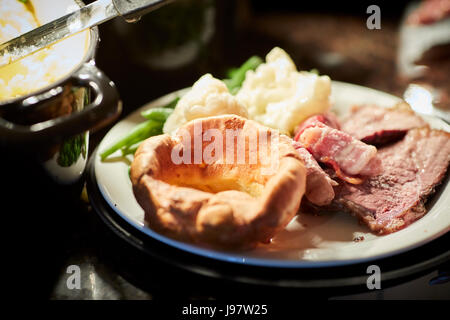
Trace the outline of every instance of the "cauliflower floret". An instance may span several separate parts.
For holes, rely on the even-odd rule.
[[[215,78],[210,74],[205,74],[194,84],[190,91],[181,98],[172,114],[168,118],[164,125],[163,130],[164,133],[172,133],[181,126],[189,121],[199,118],[227,114],[233,114],[248,118],[248,112],[244,105],[239,102],[234,96],[230,94],[225,84],[221,81]]]
[[[330,106],[331,83],[329,76],[319,76],[313,73],[305,72],[298,72],[295,65],[287,53],[280,48],[276,47],[266,55],[266,63],[262,64],[254,71],[248,71],[242,87],[235,97],[247,107],[250,119],[255,120],[265,125],[279,130],[285,134],[291,134],[297,125],[308,117],[328,110]]]

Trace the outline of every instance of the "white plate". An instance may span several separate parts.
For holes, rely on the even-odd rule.
[[[177,95],[182,95],[185,89],[163,97],[144,106],[113,127],[101,142],[95,163],[95,174],[100,191],[111,207],[124,219],[145,235],[192,253],[227,261],[265,266],[290,267],[317,267],[339,265],[361,262],[397,254],[424,244],[442,235],[450,230],[450,186],[447,179],[429,205],[429,212],[422,218],[406,228],[395,233],[382,236],[373,235],[365,226],[359,224],[356,219],[345,213],[336,213],[319,216],[300,214],[288,225],[286,229],[278,234],[270,245],[262,245],[254,250],[241,252],[221,252],[173,240],[159,234],[144,226],[144,212],[135,200],[132,190],[131,182],[128,176],[128,160],[113,157],[105,162],[101,162],[98,154],[119,137],[124,135],[137,124],[145,120],[139,115],[142,110],[163,105],[170,101]],[[355,85],[334,81],[332,85],[333,110],[339,115],[344,115],[352,105],[362,103],[372,103],[387,107],[394,105],[400,98],[378,91]],[[424,117],[434,128],[450,131],[450,126],[439,119]],[[352,241],[357,236],[362,236],[365,240],[358,242]]]

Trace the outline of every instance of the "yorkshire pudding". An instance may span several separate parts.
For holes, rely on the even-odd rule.
[[[305,189],[306,171],[302,161],[292,145],[292,140],[274,130],[261,125],[254,121],[233,115],[224,115],[193,120],[177,130],[172,136],[167,134],[152,137],[143,142],[136,152],[131,168],[131,178],[136,199],[145,212],[145,219],[148,226],[158,232],[183,241],[199,242],[228,247],[251,247],[260,242],[268,242],[277,231],[284,228],[297,212]]]

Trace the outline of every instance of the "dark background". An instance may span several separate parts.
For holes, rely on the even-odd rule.
[[[128,25],[121,21],[112,21],[100,26],[101,41],[96,62],[112,79],[118,87],[124,103],[124,116],[152,99],[172,91],[189,86],[203,74],[209,72],[219,78],[224,76],[227,69],[239,65],[254,53],[263,57],[275,46],[280,46],[288,52],[301,70],[318,69],[321,73],[328,74],[332,79],[356,83],[398,94],[404,89],[404,85],[397,85],[395,77],[395,59],[397,39],[397,29],[406,6],[410,1],[306,1],[217,0],[211,2],[215,5],[214,36],[203,45],[202,52],[196,59],[185,65],[174,69],[166,69],[150,67],[143,62],[143,57],[156,54],[155,44],[150,41],[156,38],[147,36],[152,32],[155,18],[162,16],[171,21],[168,30],[172,33],[184,34],[190,22],[185,15],[170,14],[177,2],[144,17],[136,25]],[[368,15],[365,10],[373,3],[381,7],[382,30],[368,30],[365,25]],[[322,56],[330,53],[338,53],[343,59],[339,66],[330,66],[323,63]],[[165,43],[164,28],[158,29],[161,43]],[[127,36],[120,35],[120,30],[130,30]],[[141,57],[135,56],[139,50]]]
[[[369,5],[378,5],[382,10],[385,17],[395,17],[402,13],[406,5],[412,1],[410,0],[386,1],[364,1],[366,0],[356,1],[300,1],[278,0],[279,1],[263,0],[255,0],[251,1],[252,8],[257,12],[293,12],[326,12],[334,14],[352,14],[358,16],[365,12]]]

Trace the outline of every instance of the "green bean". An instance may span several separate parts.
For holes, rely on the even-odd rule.
[[[116,142],[100,154],[101,160],[105,160],[109,156],[120,149],[123,155],[134,153],[137,148],[133,146],[152,136],[162,134],[162,130],[164,123],[177,104],[180,98],[178,96],[163,107],[148,110],[141,113],[148,120],[138,125],[134,128],[125,136]]]
[[[170,102],[164,106],[163,107],[163,108],[167,108],[174,109],[175,108],[177,104],[180,99],[180,97],[177,97]]]
[[[261,58],[257,56],[252,56],[237,69],[232,69],[228,72],[228,76],[232,76],[228,79],[223,80],[232,94],[236,94],[239,90],[245,80],[246,72],[250,70],[254,70],[263,62]]]
[[[139,146],[143,141],[144,140],[142,140],[130,146],[125,147],[121,148],[122,156],[125,156],[129,154],[135,154]]]
[[[239,68],[232,68],[226,71],[226,77],[229,79],[233,78],[235,75],[237,71],[238,73]]]
[[[161,122],[165,122],[169,116],[173,111],[173,109],[167,108],[152,108],[141,112],[141,115],[145,118],[149,120],[153,120]]]
[[[116,151],[124,147],[130,146],[151,136],[157,135],[162,133],[163,123],[156,121],[152,120],[148,120],[133,128],[128,134],[116,142],[100,154],[101,160],[105,160],[108,156],[112,154]]]

